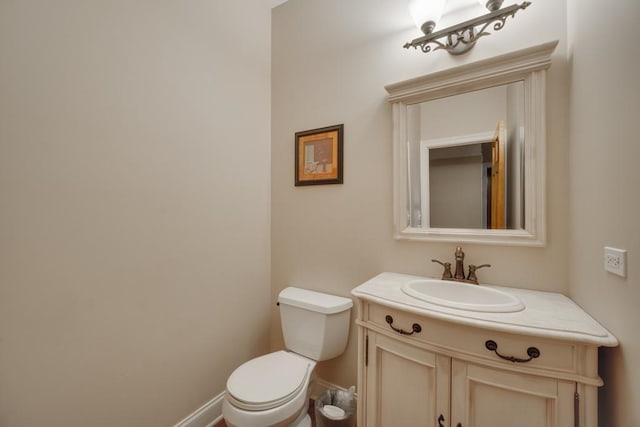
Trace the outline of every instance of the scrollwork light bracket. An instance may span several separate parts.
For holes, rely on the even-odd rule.
[[[520,4],[515,4],[489,13],[436,32],[430,33],[406,43],[403,47],[407,49],[412,47],[415,49],[420,49],[426,53],[433,51],[442,49],[454,55],[465,53],[473,47],[478,39],[492,33],[486,31],[487,27],[493,24],[493,30],[498,31],[503,28],[508,17],[514,17],[518,11],[525,9],[532,4],[527,1]]]

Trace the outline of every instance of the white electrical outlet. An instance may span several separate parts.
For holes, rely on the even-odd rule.
[[[604,247],[604,269],[609,272],[626,278],[626,255],[627,251],[625,250],[609,247]]]

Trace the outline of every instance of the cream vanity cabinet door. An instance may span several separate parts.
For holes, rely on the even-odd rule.
[[[449,420],[445,418],[449,415],[450,377],[451,359],[375,332],[367,331],[368,361],[366,368],[366,405],[365,414],[367,427],[394,427],[449,426]]]
[[[358,427],[597,427],[598,387],[603,384],[598,374],[598,347],[619,345],[617,339],[573,302],[560,294],[510,288],[500,288],[522,300],[526,310],[510,313],[475,312],[441,308],[422,307],[420,301],[411,299],[403,290],[403,286],[413,280],[433,280],[395,273],[382,273],[352,290],[358,305]]]
[[[469,363],[452,359],[451,427],[482,427],[486,426],[497,427],[566,427],[574,425],[574,395],[576,388],[576,382],[565,381],[516,373]]]

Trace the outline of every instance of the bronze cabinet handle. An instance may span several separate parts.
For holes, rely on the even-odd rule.
[[[412,326],[412,331],[408,332],[400,328],[397,328],[393,326],[393,317],[390,315],[386,315],[385,320],[393,330],[403,335],[412,335],[415,333],[419,333],[423,330],[419,324],[415,323]]]
[[[438,427],[444,427],[444,423],[445,419],[443,415],[441,413],[437,420],[438,422]]]
[[[514,356],[505,356],[501,354],[497,351],[498,346],[496,342],[492,340],[488,340],[485,342],[485,346],[489,351],[493,351],[496,355],[504,360],[510,361],[514,363],[525,363],[539,357],[541,353],[539,349],[535,347],[529,347],[527,350],[528,359],[518,358]]]

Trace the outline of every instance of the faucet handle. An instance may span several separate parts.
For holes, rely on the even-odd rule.
[[[483,264],[478,266],[471,264],[470,263],[468,267],[469,271],[468,276],[467,275],[467,280],[475,284],[478,284],[478,280],[475,272],[478,269],[486,267],[491,267],[491,265],[489,264]]]
[[[432,262],[434,262],[438,263],[444,267],[444,270],[442,276],[442,280],[451,279],[453,276],[451,272],[451,263],[449,262],[442,262],[436,259],[432,259]]]

